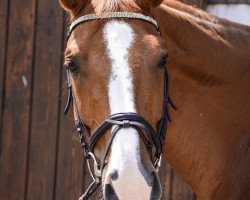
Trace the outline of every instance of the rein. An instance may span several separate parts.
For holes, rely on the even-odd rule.
[[[89,129],[84,123],[81,117],[76,99],[74,90],[72,86],[72,76],[70,71],[70,67],[66,65],[68,85],[68,99],[65,107],[64,114],[66,115],[72,102],[76,115],[76,126],[77,132],[80,138],[81,145],[83,149],[85,159],[87,160],[88,169],[93,181],[88,188],[85,193],[81,196],[79,200],[87,200],[98,188],[101,184],[103,170],[107,162],[106,160],[114,138],[120,129],[130,127],[136,129],[146,146],[150,155],[153,164],[156,169],[160,168],[162,153],[162,148],[165,142],[166,134],[167,122],[170,121],[170,117],[168,107],[169,103],[175,110],[176,108],[168,94],[168,74],[166,70],[164,76],[164,90],[163,113],[161,118],[159,121],[157,131],[154,129],[148,121],[138,114],[129,112],[123,113],[117,113],[107,117],[105,121],[91,134]],[[156,27],[159,34],[160,34],[160,29],[156,21],[152,18],[139,13],[121,12],[113,12],[99,15],[93,14],[85,15],[78,18],[71,23],[67,36],[67,40],[68,40],[72,32],[78,25],[87,21],[99,19],[124,18],[139,19],[151,23]],[[105,132],[113,126],[116,126],[112,132],[107,144],[102,158],[100,163],[97,162],[94,152],[94,147],[96,143]],[[91,165],[90,160],[94,161],[92,167]]]

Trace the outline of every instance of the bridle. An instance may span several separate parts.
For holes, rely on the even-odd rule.
[[[80,200],[86,200],[96,191],[101,184],[102,174],[106,163],[106,160],[114,138],[120,129],[130,127],[136,129],[145,144],[155,168],[159,168],[161,163],[162,149],[165,142],[166,134],[167,122],[170,121],[170,117],[168,109],[168,103],[175,109],[176,109],[168,94],[168,75],[167,70],[164,70],[164,91],[163,114],[158,124],[157,133],[148,121],[138,114],[129,112],[127,113],[117,113],[107,117],[105,121],[91,134],[89,129],[84,123],[79,111],[79,110],[72,84],[72,77],[69,65],[66,64],[66,68],[68,83],[68,99],[65,107],[64,114],[67,114],[70,107],[71,102],[73,102],[73,106],[76,114],[76,126],[77,132],[80,138],[81,145],[83,149],[84,156],[87,160],[88,169],[93,181],[85,192],[80,198]],[[87,21],[99,19],[121,18],[138,19],[146,21],[156,26],[158,32],[160,35],[160,29],[156,21],[152,18],[139,13],[121,12],[113,12],[99,15],[93,14],[85,15],[78,18],[71,23],[67,37],[68,40],[73,30],[80,24]],[[102,158],[100,163],[97,162],[94,152],[94,146],[101,136],[109,129],[114,126],[107,144]],[[92,167],[91,165],[90,160],[94,161]]]

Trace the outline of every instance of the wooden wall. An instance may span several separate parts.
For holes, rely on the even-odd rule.
[[[24,0],[20,1],[0,0],[0,7],[0,130],[0,200],[73,200],[78,198],[90,180],[82,157],[82,153],[74,127],[72,113],[66,117],[62,113],[66,98],[64,94],[65,84],[65,72],[62,66],[62,58],[65,42],[66,17],[56,1],[46,0]],[[164,191],[163,199],[174,200],[196,200],[195,196],[184,182],[164,163],[160,173]]]
[[[178,0],[176,1],[180,1],[186,4],[192,5],[192,6],[204,9],[206,9],[207,5],[212,4],[250,4],[250,0]]]
[[[180,1],[186,4],[191,5],[198,8],[203,8],[203,10],[206,6],[209,0],[177,0]],[[214,0],[212,1],[216,1],[218,0]]]
[[[210,4],[250,4],[250,0],[207,0],[207,3]]]

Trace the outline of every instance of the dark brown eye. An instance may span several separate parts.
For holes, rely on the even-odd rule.
[[[167,52],[166,54],[163,55],[160,60],[158,64],[158,67],[161,69],[165,68],[167,64],[168,56]]]
[[[75,62],[71,60],[67,60],[69,61],[66,61],[64,65],[66,69],[67,70],[68,70],[73,73],[77,71],[77,66]]]

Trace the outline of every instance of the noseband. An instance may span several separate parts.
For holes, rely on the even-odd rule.
[[[89,129],[84,123],[81,117],[72,84],[72,76],[70,71],[70,67],[66,65],[68,84],[68,99],[65,107],[64,114],[67,114],[72,101],[76,116],[76,127],[84,153],[84,157],[86,158],[89,171],[93,181],[85,192],[80,198],[80,200],[86,200],[96,191],[101,184],[103,170],[107,162],[106,160],[114,138],[120,129],[131,127],[137,130],[144,143],[147,148],[155,168],[159,168],[162,154],[162,148],[165,142],[167,123],[170,119],[168,108],[169,103],[175,110],[176,108],[168,94],[168,75],[165,69],[164,86],[163,114],[158,124],[157,133],[148,121],[138,114],[129,112],[123,113],[117,113],[107,117],[105,121],[91,134]],[[93,14],[85,15],[76,19],[71,25],[68,32],[67,38],[68,40],[72,32],[78,25],[87,21],[99,19],[121,18],[138,19],[148,22],[156,26],[158,32],[160,35],[160,29],[156,21],[152,18],[139,13],[119,12],[112,12],[99,15]],[[101,136],[109,129],[114,126],[113,132],[112,131],[102,158],[100,163],[97,162],[94,152],[94,146]],[[91,161],[92,159],[93,165],[91,166]]]

